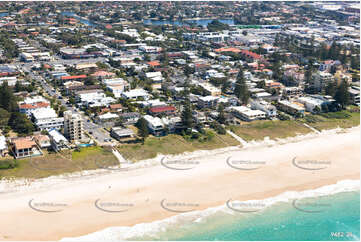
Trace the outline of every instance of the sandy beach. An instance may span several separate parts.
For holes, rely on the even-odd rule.
[[[70,179],[66,181],[37,189],[30,187],[25,190],[14,192],[0,191],[0,240],[10,241],[17,240],[34,240],[38,241],[57,240],[66,237],[77,237],[114,226],[128,226],[163,219],[189,210],[200,210],[225,204],[229,200],[242,200],[261,199],[278,195],[286,191],[300,191],[313,189],[347,179],[359,180],[360,160],[360,126],[343,133],[327,133],[318,135],[312,138],[285,144],[265,145],[243,149],[235,149],[218,154],[203,155],[190,160],[185,156],[181,156],[183,162],[179,162],[179,158],[172,157],[179,164],[163,158],[163,166],[159,160],[159,165],[126,171],[120,171],[79,179]]]

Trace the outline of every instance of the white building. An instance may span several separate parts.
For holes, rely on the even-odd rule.
[[[3,157],[7,155],[8,153],[8,147],[7,145],[5,136],[1,135],[0,138],[0,155]]]
[[[32,117],[33,115],[35,125],[41,130],[45,130],[50,131],[48,130],[54,129],[59,130],[63,128],[64,124],[64,118],[62,117],[58,117],[54,109],[50,108],[41,108],[32,111]]]
[[[116,78],[112,79],[107,79],[103,80],[103,83],[106,85],[107,89],[111,91],[114,95],[117,98],[121,97],[121,94],[126,91],[129,90],[130,86],[128,82],[121,78]]]
[[[69,143],[67,139],[58,131],[54,129],[52,131],[51,129],[48,133],[51,143],[52,148],[56,151],[59,151],[64,149],[68,149],[69,147]]]
[[[146,53],[158,53],[162,51],[162,48],[161,47],[153,46],[139,46],[139,48],[138,49]]]
[[[142,89],[133,89],[126,92],[122,93],[122,97],[126,98],[127,99],[131,99],[144,98],[142,99],[147,100],[151,97],[150,96],[146,90]]]
[[[262,111],[258,110],[253,110],[245,106],[235,106],[229,108],[235,116],[243,120],[247,121],[251,121],[255,120],[262,119],[266,118],[266,113]]]
[[[149,72],[145,73],[145,77],[148,79],[150,79],[155,83],[159,83],[163,81],[162,73],[159,71],[155,72]]]
[[[103,114],[98,116],[97,119],[99,123],[102,123],[114,121],[120,117],[117,114],[108,112],[108,113]]]
[[[250,104],[252,109],[254,109],[262,111],[266,113],[267,117],[276,117],[277,113],[277,110],[275,106],[263,100],[256,100],[250,99]]]
[[[1,77],[0,80],[0,85],[1,85],[5,82],[9,83],[8,84],[8,86],[15,86],[17,81],[18,81],[17,78],[18,77]]]
[[[148,128],[149,128],[150,133],[151,133],[156,136],[162,135],[164,131],[164,124],[160,118],[151,116],[149,115],[145,115],[144,118],[146,120]]]
[[[204,96],[206,97],[200,96],[202,97],[198,97],[198,101],[197,105],[201,108],[211,108],[216,107],[216,106],[218,102],[218,97],[210,96]]]
[[[306,111],[310,112],[314,112],[314,110],[317,106],[321,112],[322,108],[322,104],[325,103],[323,100],[315,98],[309,97],[300,97],[296,100],[300,103],[304,104]]]
[[[216,87],[209,83],[199,83],[198,85],[204,89],[209,95],[213,96],[217,96],[221,95],[221,89]]]
[[[106,106],[116,101],[114,98],[106,96],[103,90],[97,89],[95,90],[90,90],[78,91],[77,94],[77,101],[83,105],[89,107],[95,107]]]

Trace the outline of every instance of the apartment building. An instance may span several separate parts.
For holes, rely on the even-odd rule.
[[[72,111],[67,111],[65,112],[64,113],[64,133],[66,137],[67,138],[71,141],[79,141],[83,139],[83,121],[81,115],[79,114],[72,113]]]
[[[36,96],[32,97],[28,97],[24,99],[24,101],[18,103],[19,111],[20,113],[24,113],[25,114],[29,117],[31,116],[33,111],[38,109],[51,107],[50,106],[50,102],[41,96]]]
[[[43,108],[37,109],[32,111],[32,115],[35,125],[41,130],[45,130],[50,131],[48,130],[54,129],[59,130],[63,128],[64,124],[64,118],[62,117],[58,117],[54,109],[47,107],[48,108]]]
[[[300,103],[287,101],[288,100],[279,100],[277,104],[277,108],[280,110],[292,115],[299,114],[303,115],[305,111],[304,105]]]
[[[243,106],[233,106],[235,107],[230,107],[230,109],[235,116],[242,120],[249,121],[250,121],[267,118],[266,117],[266,113],[262,111],[258,110],[253,110],[247,107]]]

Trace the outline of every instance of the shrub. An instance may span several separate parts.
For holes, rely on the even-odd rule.
[[[12,169],[18,166],[17,160],[13,159],[15,160],[4,160],[0,161],[0,169]]]

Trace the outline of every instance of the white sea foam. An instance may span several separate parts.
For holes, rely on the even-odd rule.
[[[195,211],[181,214],[165,219],[148,223],[142,223],[134,226],[114,227],[110,227],[106,229],[80,237],[64,238],[60,240],[64,242],[69,241],[109,241],[130,240],[133,238],[137,238],[146,236],[149,237],[154,237],[160,232],[165,231],[168,227],[180,224],[194,222],[200,223],[209,216],[218,212],[221,212],[229,214],[234,214],[238,213],[230,209],[225,205],[207,209],[200,211]],[[360,180],[343,180],[334,184],[325,186],[312,190],[307,190],[298,192],[296,191],[287,191],[277,196],[260,200],[255,200],[243,201],[243,202],[263,204],[267,207],[280,202],[289,202],[298,199],[327,196],[343,192],[359,191],[360,187]]]

